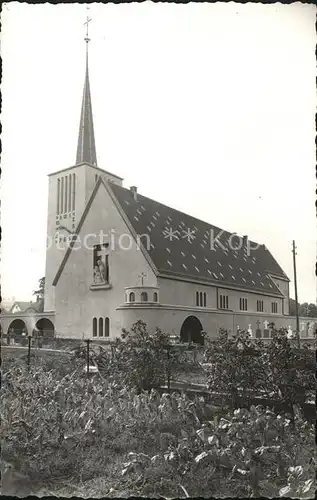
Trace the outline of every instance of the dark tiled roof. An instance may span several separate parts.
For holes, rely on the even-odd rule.
[[[269,273],[288,280],[286,275],[268,250],[262,245],[255,250],[251,250],[248,257],[245,247],[238,250],[232,250],[229,245],[231,233],[223,231],[219,228],[138,194],[136,202],[130,190],[114,184],[109,184],[112,191],[135,231],[139,235],[148,234],[151,243],[148,253],[158,271],[165,274],[209,282],[225,286],[229,285],[270,294],[282,295],[280,291],[268,276]],[[232,247],[238,247],[240,241],[236,238],[232,238]],[[222,233],[215,242],[212,249],[212,234],[215,240],[218,234]],[[255,242],[249,241],[251,248],[256,246]],[[142,237],[141,241],[145,244],[146,240]]]
[[[9,312],[12,312],[13,308],[17,305],[19,306],[20,310],[19,312],[25,312],[29,309],[33,309],[34,311],[39,312],[40,306],[40,301],[36,302],[28,301],[30,302],[20,301],[15,301],[13,305],[11,307]]]

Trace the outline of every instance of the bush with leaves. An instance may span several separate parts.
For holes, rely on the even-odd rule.
[[[224,401],[226,400],[236,408],[239,401],[240,397],[246,398],[252,395],[260,393],[264,388],[266,384],[266,373],[261,358],[261,351],[264,347],[260,341],[252,341],[248,333],[242,331],[236,336],[230,337],[226,330],[221,329],[217,339],[206,338],[205,360],[207,364],[208,382],[209,391],[222,393]]]
[[[96,359],[101,373],[110,380],[122,387],[135,388],[139,391],[144,390],[149,390],[154,387],[160,386],[166,382],[168,364],[173,362],[168,358],[167,351],[169,343],[169,336],[157,328],[154,332],[149,332],[146,325],[143,321],[139,321],[132,325],[131,331],[123,330],[122,339],[117,339],[116,343],[112,345],[111,351],[106,354],[102,352]]]
[[[304,346],[299,350],[296,340],[287,338],[287,329],[276,330],[272,328],[272,339],[262,352],[261,358],[267,374],[267,391],[271,397],[285,401],[291,406],[293,404],[300,404],[304,402],[307,394],[310,394],[316,390],[315,369],[315,356],[314,351]]]
[[[238,336],[230,337],[225,329],[220,332],[219,338],[207,341],[205,356],[208,366],[208,386],[211,391],[222,393],[223,400],[236,407],[240,404],[241,397],[245,400],[258,396],[285,403],[293,416],[293,404],[303,404],[306,398],[314,392],[316,385],[314,374],[314,351],[305,347],[299,349],[294,340],[288,339],[286,329],[277,330],[272,329],[272,338],[268,344],[264,345],[262,341],[251,339],[248,333],[241,331]]]

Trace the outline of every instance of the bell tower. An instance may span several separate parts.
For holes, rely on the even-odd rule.
[[[94,131],[92,104],[90,89],[88,55],[88,48],[90,40],[88,33],[89,23],[91,19],[87,17],[86,24],[86,35],[84,39],[86,47],[86,63],[84,84],[80,117],[76,159],[75,165],[57,171],[49,175],[47,230],[45,283],[44,311],[55,311],[55,289],[52,284],[73,233],[74,233],[99,176],[103,176],[107,181],[121,185],[123,179],[98,167]]]

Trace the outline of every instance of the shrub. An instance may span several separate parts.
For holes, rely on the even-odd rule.
[[[298,349],[292,340],[287,338],[287,332],[284,328],[278,331],[273,329],[271,342],[266,345],[257,340],[252,340],[246,332],[241,332],[238,336],[230,338],[227,331],[222,330],[218,339],[207,342],[205,353],[206,360],[209,364],[208,373],[208,386],[210,390],[222,393],[224,401],[228,401],[236,407],[241,397],[245,399],[261,396],[278,401],[284,402],[292,414],[292,420],[294,421],[293,404],[303,404],[307,395],[312,393],[315,389],[316,385],[314,374],[314,352],[307,348]]]
[[[96,358],[100,371],[111,380],[122,387],[135,388],[138,392],[162,385],[166,380],[168,366],[167,347],[169,343],[169,336],[157,328],[154,332],[148,332],[145,322],[139,321],[132,326],[131,331],[124,330],[122,336],[112,347],[110,352],[101,352]]]

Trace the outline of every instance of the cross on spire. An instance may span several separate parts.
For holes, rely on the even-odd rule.
[[[94,131],[93,118],[89,79],[88,58],[88,44],[90,40],[89,36],[89,23],[92,19],[87,14],[87,18],[84,24],[86,27],[86,36],[84,39],[86,43],[86,70],[83,94],[79,130],[76,160],[76,165],[82,163],[86,163],[97,166],[97,162]]]
[[[141,286],[143,286],[144,282],[144,278],[146,278],[146,274],[142,272],[140,275],[137,276],[141,279]]]
[[[89,22],[91,22],[92,18],[89,18],[87,14],[87,18],[85,24],[84,22],[84,26],[86,26],[86,36],[84,40],[85,40],[87,44],[90,40],[89,35]],[[88,7],[87,8],[88,10]]]

